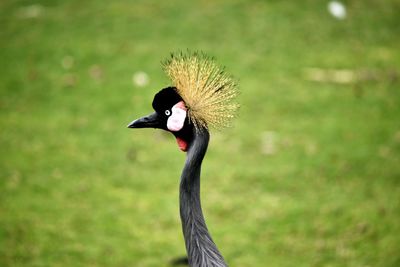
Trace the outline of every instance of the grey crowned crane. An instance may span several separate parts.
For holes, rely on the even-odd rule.
[[[237,94],[237,86],[233,79],[218,66],[213,59],[202,53],[188,53],[171,54],[170,58],[163,63],[164,70],[170,78],[173,85],[163,89],[155,95],[152,105],[155,112],[147,116],[135,120],[128,125],[129,128],[153,128],[162,129],[170,132],[174,135],[181,150],[187,153],[186,161],[182,173],[180,181],[180,213],[189,265],[193,267],[222,267],[227,265],[208,231],[202,211],[200,197],[200,176],[202,161],[207,150],[210,136],[209,132],[210,128],[218,129],[229,125],[239,106],[235,101]]]

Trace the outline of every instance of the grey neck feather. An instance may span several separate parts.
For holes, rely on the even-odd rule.
[[[209,140],[209,134],[207,130],[198,131],[194,129],[194,137],[188,150],[186,162],[182,173],[180,187],[180,212],[183,231],[189,263],[190,267],[226,267],[227,265],[212,239],[208,231],[201,208],[200,195],[200,174],[202,161],[206,152]]]

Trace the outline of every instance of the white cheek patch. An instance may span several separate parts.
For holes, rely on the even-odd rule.
[[[172,113],[168,119],[167,122],[167,128],[171,131],[178,131],[182,129],[185,121],[187,112],[186,113],[186,108],[183,103],[182,101],[172,107]]]

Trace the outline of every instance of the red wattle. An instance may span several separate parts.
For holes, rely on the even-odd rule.
[[[181,151],[186,152],[187,150],[187,142],[182,139],[178,137],[176,137],[176,139],[178,146],[179,147]]]

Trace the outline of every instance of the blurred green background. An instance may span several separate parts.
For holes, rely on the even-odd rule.
[[[135,130],[126,129],[127,122],[151,112],[152,95],[170,83],[159,65],[173,50],[201,50],[214,57],[239,81],[241,110],[234,127],[220,132],[214,132],[202,171],[202,201],[207,223],[215,240],[230,266],[369,266],[400,267],[400,2],[396,0],[345,0],[346,17],[334,16],[328,11],[328,1],[152,1],[0,1],[0,148],[0,266],[167,266],[172,259],[185,255],[178,208],[178,185],[185,154],[180,152],[172,135],[151,129]]]

